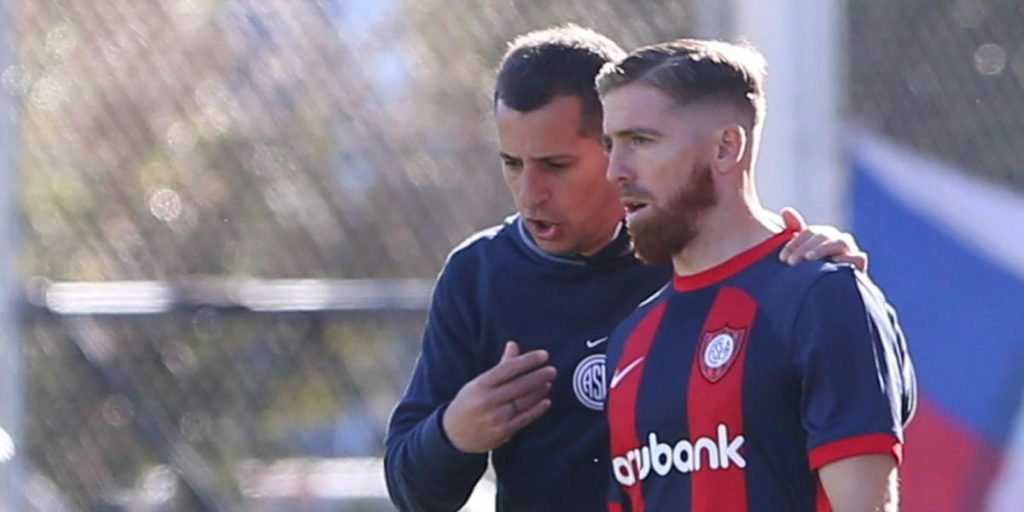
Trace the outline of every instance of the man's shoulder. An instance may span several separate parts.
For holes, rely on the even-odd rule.
[[[844,290],[855,289],[859,273],[849,264],[832,262],[827,260],[815,260],[802,262],[792,266],[778,261],[770,263],[770,277],[761,282],[761,286],[755,292],[760,306],[777,322],[779,327],[789,324],[808,301],[835,300],[837,305],[843,301]]]
[[[652,309],[657,307],[660,303],[665,301],[671,290],[671,277],[669,277],[661,287],[641,301],[632,315],[645,315]]]
[[[776,282],[772,284],[780,288],[803,295],[811,288],[816,286],[823,281],[829,281],[847,279],[853,282],[855,269],[850,264],[833,262],[828,260],[813,260],[799,263],[795,265],[789,265],[779,262]]]
[[[807,309],[809,304],[820,314],[829,315],[833,309],[862,308],[870,312],[881,313],[892,308],[883,292],[867,274],[847,264],[824,262],[806,288],[802,298],[802,309]]]
[[[665,304],[671,292],[671,281],[667,281],[661,287],[641,301],[632,312],[629,313],[616,329],[616,337],[621,338],[630,333],[646,318],[655,310]]]
[[[510,237],[513,226],[513,218],[511,217],[501,224],[488,227],[474,233],[466,238],[452,249],[447,256],[445,266],[462,265],[480,261],[486,256],[491,258],[496,251],[506,251],[512,248]]]
[[[518,264],[520,258],[516,255],[519,251],[513,238],[514,224],[507,220],[502,224],[489,227],[476,232],[466,238],[450,251],[440,271],[438,283],[445,283],[449,287],[454,286],[461,289],[468,286],[474,288],[480,285],[482,281],[488,281],[501,274],[502,270]]]

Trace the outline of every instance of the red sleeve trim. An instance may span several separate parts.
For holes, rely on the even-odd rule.
[[[623,512],[623,509],[620,503],[614,502],[608,502],[608,512]]]
[[[903,444],[892,434],[871,434],[852,437],[833,441],[813,449],[809,453],[809,460],[811,469],[816,470],[823,466],[841,459],[859,455],[872,454],[890,454],[895,458],[897,465],[901,464],[903,453]]]

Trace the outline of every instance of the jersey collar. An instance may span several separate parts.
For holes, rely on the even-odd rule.
[[[720,264],[698,273],[684,276],[673,274],[673,286],[676,291],[684,292],[691,291],[706,287],[724,280],[744,270],[774,251],[796,236],[797,232],[792,230],[785,230],[742,252]]]
[[[552,262],[577,266],[584,266],[590,263],[608,260],[620,259],[624,257],[632,257],[632,249],[628,232],[624,221],[620,221],[609,243],[595,254],[591,256],[557,255],[545,251],[538,246],[523,224],[521,216],[517,214],[510,217],[507,221],[513,224],[519,239],[526,248],[539,257]]]

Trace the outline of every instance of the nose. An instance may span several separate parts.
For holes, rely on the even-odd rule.
[[[542,205],[550,199],[551,193],[549,185],[543,171],[538,164],[527,163],[524,167],[519,179],[519,195],[520,201],[524,207],[528,209],[535,208]]]
[[[609,151],[608,166],[606,174],[606,179],[613,183],[621,183],[633,180],[636,176],[630,167],[621,151],[613,148]]]

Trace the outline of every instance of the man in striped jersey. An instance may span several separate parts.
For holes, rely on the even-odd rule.
[[[893,310],[866,275],[847,265],[815,260],[790,267],[779,261],[779,250],[797,233],[780,228],[760,205],[752,175],[764,113],[763,57],[752,48],[720,42],[685,39],[639,49],[603,70],[597,82],[604,106],[604,134],[609,153],[608,179],[617,183],[637,256],[654,265],[672,263],[674,273],[668,285],[639,307],[610,337],[607,354],[610,373],[607,407],[611,440],[611,510],[772,511],[874,511],[896,506],[896,469],[902,455],[903,433],[915,404],[915,378],[905,342]]]

